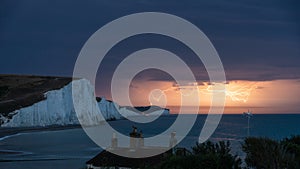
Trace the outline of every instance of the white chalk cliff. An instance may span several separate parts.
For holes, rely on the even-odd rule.
[[[1,127],[30,127],[41,126],[60,125],[62,126],[67,125],[80,124],[79,121],[84,125],[98,125],[101,121],[109,119],[119,119],[127,116],[131,116],[138,115],[137,113],[124,107],[122,107],[115,103],[107,100],[103,98],[98,102],[94,94],[94,87],[87,80],[83,79],[78,80],[74,80],[62,88],[57,90],[53,90],[43,93],[46,99],[38,102],[30,106],[19,109],[9,113],[9,114],[13,115],[11,119],[9,119],[3,116],[0,117],[4,124],[1,125]],[[163,113],[165,115],[169,114],[169,112],[166,108]],[[72,93],[72,88],[73,86],[74,102],[75,104],[73,104]],[[74,105],[76,106],[77,115],[75,111]],[[158,113],[153,112],[154,115]],[[118,112],[122,112],[121,114]]]

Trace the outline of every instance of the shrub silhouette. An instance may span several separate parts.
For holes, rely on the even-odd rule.
[[[230,152],[231,151],[230,147],[230,143],[228,142],[221,141],[217,143],[213,143],[209,141],[208,142],[200,144],[201,143],[196,143],[196,144],[192,149],[192,153],[189,154],[185,156],[175,155],[173,155],[164,160],[165,161],[160,164],[155,168],[164,169],[240,169],[241,167],[241,159],[236,156],[237,155],[233,156]]]
[[[285,138],[285,139],[281,141],[281,143],[287,150],[289,152],[292,154],[293,154],[294,158],[294,165],[293,167],[298,169],[300,168],[300,136],[293,136],[290,138]],[[292,166],[290,167],[291,169],[292,167]]]
[[[295,161],[294,154],[288,150],[287,146],[284,145],[277,141],[267,138],[258,138],[250,137],[245,139],[245,141],[242,146],[243,151],[247,154],[246,155],[245,161],[248,167],[252,168],[261,169],[290,169],[295,168]]]

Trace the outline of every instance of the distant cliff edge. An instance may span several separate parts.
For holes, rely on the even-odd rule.
[[[64,77],[27,76],[19,75],[0,75],[0,123],[1,127],[32,127],[58,125],[62,126],[67,125],[80,124],[79,121],[84,125],[96,125],[100,123],[104,120],[109,120],[120,119],[124,117],[131,116],[142,115],[137,113],[137,109],[142,112],[146,112],[150,107],[137,107],[119,106],[118,104],[103,98],[95,97],[94,92],[94,88],[86,79],[75,79]],[[162,110],[164,115],[169,115],[169,110],[155,106],[150,113],[154,115],[159,115]],[[72,95],[72,87],[76,87],[76,92],[74,92],[76,107],[79,112],[75,113]]]

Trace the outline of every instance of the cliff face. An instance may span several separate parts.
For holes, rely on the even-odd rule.
[[[72,80],[72,78],[64,77],[55,77],[43,76],[21,75],[0,75],[0,114],[4,116],[9,115],[7,114],[15,110],[33,105],[33,104],[45,99],[44,94],[48,91],[60,89],[69,84]]]
[[[95,125],[106,119],[106,120],[115,119],[119,119],[125,116],[131,116],[140,115],[130,108],[126,107],[122,107],[115,103],[107,100],[103,98],[96,100],[94,93],[94,88],[87,80],[81,79],[79,80],[74,80],[59,89],[54,90],[50,90],[44,93],[43,94],[43,100],[38,101],[32,105],[15,110],[4,114],[0,112],[0,121],[2,121],[1,127],[31,127],[36,126],[65,125],[79,124],[78,117],[83,125]],[[72,97],[72,87],[76,86],[76,90],[74,94],[76,98],[74,101],[79,106],[80,112],[77,116],[74,107]],[[169,114],[169,111],[166,109],[163,114]],[[122,112],[122,117],[119,112]],[[152,113],[155,114],[155,111]],[[101,117],[100,112],[102,115]]]

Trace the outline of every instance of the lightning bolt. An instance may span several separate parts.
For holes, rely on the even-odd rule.
[[[209,95],[215,92],[225,92],[225,95],[231,99],[232,101],[239,102],[244,102],[244,103],[248,101],[249,97],[253,91],[258,87],[255,83],[250,83],[242,84],[235,82],[231,82],[227,84],[221,83],[204,83],[204,89],[200,89],[199,85],[196,83],[190,83],[184,86],[180,86],[177,84],[173,85],[173,86],[163,90],[159,90],[162,92],[156,96],[152,94],[151,93],[151,97],[156,101],[159,102],[162,97],[165,93],[170,91],[174,91],[181,94],[185,96],[188,96],[194,94],[197,90],[201,92],[200,93]],[[225,89],[224,90],[220,90],[216,89],[218,85],[225,85]],[[181,92],[183,90],[187,90],[191,92]]]
[[[202,93],[209,94],[215,92],[225,92],[225,95],[229,97],[233,101],[240,102],[244,102],[244,103],[248,101],[250,94],[251,96],[252,91],[256,89],[257,87],[257,85],[252,83],[247,84],[243,84],[231,83],[225,84],[226,89],[224,90],[216,90],[212,89],[214,85],[219,85],[218,83],[214,83],[210,85],[206,84],[206,89],[200,90]]]
[[[230,97],[232,101],[245,102],[243,103],[247,102],[252,91],[256,89],[257,87],[256,85],[250,86],[244,85],[246,86],[241,86],[241,87],[234,90],[229,89],[227,90],[226,91],[226,96],[229,96]]]

